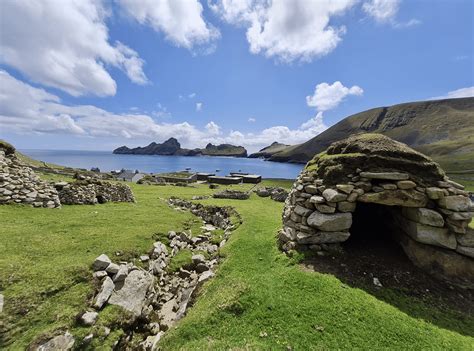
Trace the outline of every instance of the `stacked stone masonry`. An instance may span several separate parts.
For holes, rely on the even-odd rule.
[[[10,203],[25,204],[31,205],[35,207],[42,207],[53,208],[60,207],[61,204],[56,190],[53,186],[46,182],[41,180],[34,172],[31,168],[27,167],[22,161],[18,159],[14,153],[7,154],[4,150],[0,149],[0,204],[6,204]]]
[[[284,251],[296,250],[330,251],[350,237],[353,215],[358,203],[369,203],[387,206],[392,217],[388,223],[397,226],[399,235],[398,240],[408,256],[414,263],[437,276],[463,287],[474,287],[474,231],[468,225],[474,215],[474,206],[463,186],[452,181],[441,173],[437,180],[424,181],[408,172],[393,171],[370,171],[370,164],[366,164],[367,171],[358,168],[350,174],[345,175],[345,180],[339,176],[338,183],[334,184],[333,180],[320,177],[321,168],[307,166],[297,179],[286,201],[283,216],[283,227],[279,234],[279,244]]]
[[[55,184],[55,187],[58,191],[60,202],[65,205],[80,204],[93,204],[111,202],[134,202],[134,196],[129,186],[121,183],[112,183],[93,178],[87,177],[83,179],[80,179],[73,183],[61,182]]]

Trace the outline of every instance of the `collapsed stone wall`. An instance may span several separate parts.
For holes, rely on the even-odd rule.
[[[87,177],[71,183],[63,182],[56,183],[55,186],[58,192],[61,204],[74,205],[93,204],[111,202],[134,202],[135,200],[132,191],[128,185],[120,183],[113,183],[100,180],[95,178]]]
[[[350,237],[353,215],[358,203],[371,203],[390,207],[391,218],[387,222],[398,227],[398,240],[409,258],[417,265],[434,275],[464,287],[474,287],[474,232],[467,226],[474,214],[474,206],[463,186],[450,180],[432,160],[402,144],[380,135],[371,135],[354,136],[331,145],[326,152],[316,156],[300,174],[286,200],[283,215],[283,228],[278,235],[282,250],[289,251],[295,249],[322,251],[334,249]]]
[[[35,207],[40,207],[55,208],[61,205],[56,189],[48,183],[40,179],[31,168],[26,165],[15,155],[14,150],[10,151],[0,147],[0,204],[14,203],[31,205]]]

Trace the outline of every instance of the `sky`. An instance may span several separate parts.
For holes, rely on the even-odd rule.
[[[277,141],[288,145],[305,142],[349,115],[376,107],[429,99],[474,96],[474,2],[470,0],[190,0],[1,0],[0,5],[0,137],[23,149],[109,150],[124,145],[135,147],[176,137],[184,148],[204,147],[208,142],[242,145],[252,152]]]

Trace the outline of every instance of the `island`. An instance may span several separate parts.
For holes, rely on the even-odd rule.
[[[126,146],[121,146],[113,151],[114,154],[123,154],[146,155],[163,155],[186,156],[198,156],[202,155],[207,156],[218,156],[241,157],[247,157],[247,151],[244,147],[227,144],[214,145],[210,143],[204,148],[188,149],[182,147],[176,138],[170,138],[162,143],[151,142],[148,146],[142,147],[130,148]]]

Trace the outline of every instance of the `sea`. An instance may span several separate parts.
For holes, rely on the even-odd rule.
[[[267,161],[259,159],[207,156],[173,156],[151,155],[123,155],[105,151],[50,150],[19,150],[23,153],[34,159],[46,162],[69,167],[89,169],[96,166],[102,171],[108,171],[125,169],[147,173],[156,173],[180,171],[188,169],[192,172],[200,172],[213,173],[224,176],[232,172],[241,172],[260,175],[265,178],[295,179],[303,168],[303,164],[280,163]]]

